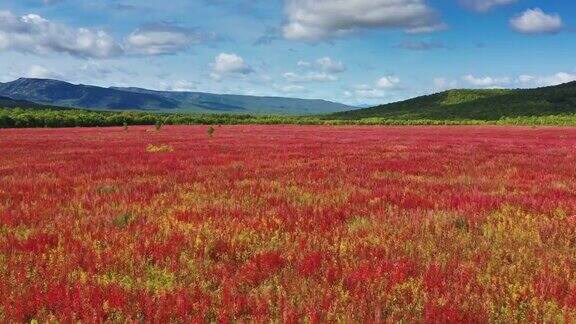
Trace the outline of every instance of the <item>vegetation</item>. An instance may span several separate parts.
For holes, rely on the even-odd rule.
[[[419,120],[423,119],[456,121],[467,120],[499,121],[503,119],[521,120],[530,123],[535,118],[546,117],[543,119],[549,121],[551,115],[554,125],[557,116],[574,116],[576,112],[576,81],[557,86],[534,89],[504,90],[500,89],[482,90],[453,90],[376,107],[332,114],[325,117],[331,119],[339,119],[356,120],[366,118],[376,118],[410,120]]]
[[[120,126],[127,130],[129,125],[154,125],[160,129],[163,125],[238,125],[261,124],[266,125],[289,124],[312,125],[576,125],[576,113],[559,115],[507,117],[495,120],[467,119],[410,118],[376,117],[352,119],[344,117],[332,116],[289,116],[269,115],[263,116],[220,114],[164,114],[133,112],[108,112],[73,109],[64,110],[48,109],[16,109],[0,108],[0,128],[30,128],[47,127],[51,128],[68,127],[97,127]]]
[[[453,90],[377,107],[325,115],[307,116],[216,114],[165,113],[141,112],[96,111],[26,105],[26,102],[18,102],[29,108],[0,108],[0,128],[57,127],[87,127],[122,126],[126,129],[130,125],[155,125],[158,130],[164,125],[191,124],[217,125],[276,124],[335,125],[576,125],[576,82],[553,87],[523,90]]]
[[[254,126],[219,126],[213,139],[206,136],[206,126],[167,127],[156,133],[151,126],[133,126],[128,133],[119,129],[13,129],[0,131],[0,323],[468,323],[576,323],[576,128],[476,127],[344,127]]]
[[[61,127],[93,127],[143,125],[157,125],[160,129],[162,125],[187,124],[204,124],[208,125],[227,124],[295,124],[299,123],[318,124],[323,122],[320,118],[312,117],[260,116],[216,114],[165,114],[134,112],[106,112],[75,109],[65,110],[43,109],[26,109],[18,108],[12,109],[0,108],[0,127],[5,128]]]
[[[0,107],[11,108],[19,107],[38,108],[47,107],[35,103],[23,100],[15,100],[7,97],[1,96],[0,97]]]

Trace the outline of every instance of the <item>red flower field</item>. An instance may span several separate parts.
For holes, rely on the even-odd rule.
[[[255,321],[306,322],[477,322],[576,321],[576,129],[492,127],[369,127],[237,126],[215,127],[214,136],[208,137],[207,126],[169,127],[156,131],[151,127],[109,128],[0,130],[0,321],[167,322]]]

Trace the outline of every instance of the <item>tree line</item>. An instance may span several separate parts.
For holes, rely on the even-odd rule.
[[[468,119],[456,119],[404,118],[375,117],[354,119],[346,118],[337,118],[333,116],[298,116],[258,115],[210,114],[171,114],[163,113],[95,111],[76,109],[44,109],[0,108],[0,128],[30,128],[47,127],[51,128],[72,127],[100,127],[142,125],[232,125],[261,124],[265,125],[286,124],[313,125],[553,125],[576,126],[576,114],[537,116],[506,117],[496,120]]]

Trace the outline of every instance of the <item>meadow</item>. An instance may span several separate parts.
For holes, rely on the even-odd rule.
[[[388,127],[362,126],[221,126],[204,126],[129,126],[124,128],[0,129],[0,321],[121,322],[331,322],[439,322],[443,323],[512,322],[575,322],[576,314],[576,128],[482,126]]]

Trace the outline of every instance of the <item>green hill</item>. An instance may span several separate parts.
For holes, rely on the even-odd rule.
[[[437,120],[458,120],[467,119],[491,121],[507,118],[555,116],[561,115],[576,114],[576,81],[560,85],[535,89],[497,90],[451,90],[431,95],[419,97],[404,101],[369,108],[336,113],[324,117],[328,119],[352,119],[375,118],[414,120],[422,119]]]

